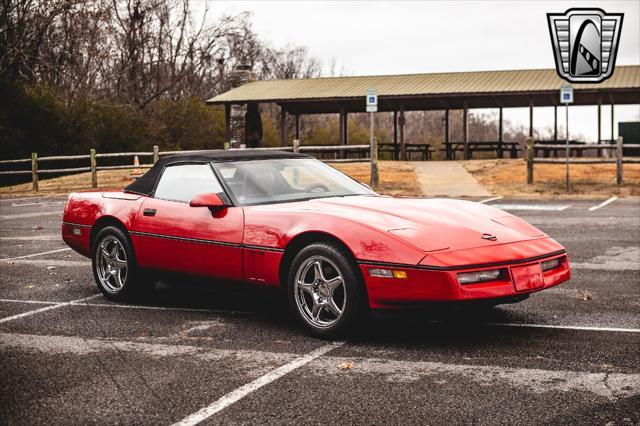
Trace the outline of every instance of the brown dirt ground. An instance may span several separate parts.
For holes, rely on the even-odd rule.
[[[63,196],[74,191],[90,189],[91,185],[91,173],[82,173],[67,176],[39,180],[39,192],[33,192],[31,183],[9,186],[0,188],[0,197],[49,196]],[[421,196],[421,191],[412,167],[410,163],[380,161],[379,167],[380,184],[377,189],[380,194],[398,196]],[[110,170],[98,172],[98,183],[100,188],[121,188],[132,182],[131,170]],[[343,164],[331,164],[337,169],[364,183],[369,184],[370,174],[369,163],[345,163]]]
[[[534,184],[526,185],[526,162],[522,159],[513,159],[494,160],[474,160],[461,162],[463,166],[469,172],[486,188],[491,192],[498,195],[513,197],[528,197],[535,196],[559,198],[569,197],[574,198],[585,198],[595,196],[640,196],[640,164],[623,164],[623,171],[624,184],[618,189],[615,182],[616,170],[615,164],[570,164],[570,175],[571,193],[566,193],[565,188],[565,164],[542,164],[534,165]]]

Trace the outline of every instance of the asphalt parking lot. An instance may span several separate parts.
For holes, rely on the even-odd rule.
[[[149,299],[135,304],[116,304],[101,297],[93,281],[89,260],[67,249],[60,237],[60,217],[64,199],[32,198],[0,201],[0,424],[172,423],[360,423],[375,424],[562,423],[640,424],[640,200],[619,199],[597,208],[603,200],[580,201],[488,200],[539,227],[568,248],[574,275],[572,281],[533,296],[519,304],[502,306],[486,311],[455,311],[415,313],[375,319],[360,334],[342,342],[328,342],[307,336],[293,324],[276,296],[257,289],[170,285],[159,285]]]

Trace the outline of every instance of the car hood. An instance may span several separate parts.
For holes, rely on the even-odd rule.
[[[424,199],[359,196],[317,199],[307,202],[307,209],[350,219],[384,231],[424,251],[457,250],[496,245],[547,237],[543,232],[512,215],[494,207],[474,202],[450,199]]]

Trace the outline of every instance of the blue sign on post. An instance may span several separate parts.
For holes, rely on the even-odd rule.
[[[562,85],[560,89],[560,97],[561,103],[566,104],[573,103],[574,99],[573,93],[573,89],[571,85]]]
[[[372,89],[371,89],[367,91],[366,98],[366,111],[369,112],[377,112],[377,110],[378,96],[376,91]]]

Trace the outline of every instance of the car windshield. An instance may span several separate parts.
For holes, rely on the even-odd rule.
[[[240,205],[253,205],[306,200],[318,198],[359,195],[376,195],[373,191],[331,167],[315,159],[272,159],[261,160],[214,163],[214,166]]]

